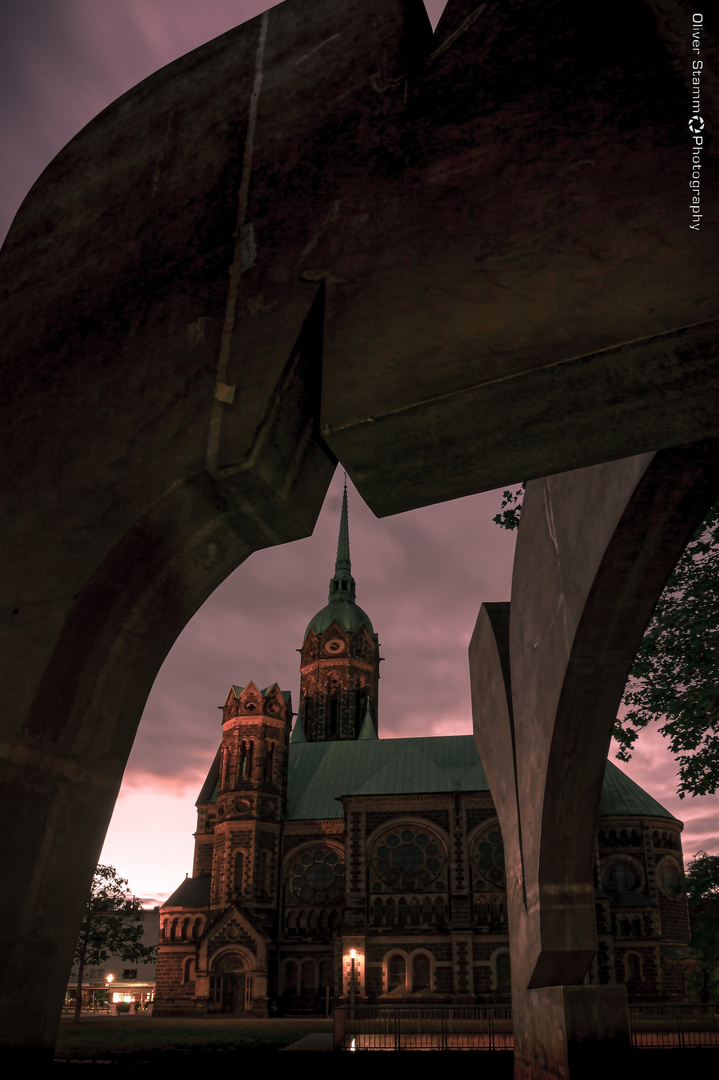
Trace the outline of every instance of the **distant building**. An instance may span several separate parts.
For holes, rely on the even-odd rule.
[[[309,623],[302,646],[299,716],[291,737],[291,696],[277,687],[232,686],[222,709],[222,742],[199,797],[193,873],[162,906],[155,1014],[250,1013],[319,1008],[327,995],[348,995],[354,949],[356,999],[461,1002],[508,1002],[510,982],[502,837],[487,782],[472,736],[379,740],[378,733],[379,643],[368,615],[357,605],[351,572],[345,491],[336,564],[327,604]],[[631,1000],[683,1000],[689,933],[682,868],[681,823],[609,762],[601,801],[596,853],[596,905],[600,948],[587,979],[593,983],[626,983]]]
[[[82,996],[82,1009],[108,1010],[121,1004],[126,1006],[143,1008],[153,1002],[155,990],[156,962],[143,962],[125,961],[117,957],[111,956],[99,966],[87,966],[83,973]],[[153,947],[157,945],[160,919],[159,908],[142,911],[143,932],[141,944]],[[77,993],[77,971],[74,967],[68,983],[65,999],[65,1009],[74,1007]]]

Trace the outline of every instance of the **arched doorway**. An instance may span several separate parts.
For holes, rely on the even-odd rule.
[[[210,980],[210,1010],[214,1013],[241,1015],[251,1010],[253,997],[253,978],[250,964],[247,958],[235,951],[221,953],[212,961]]]

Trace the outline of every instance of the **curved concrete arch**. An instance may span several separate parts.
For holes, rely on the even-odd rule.
[[[17,826],[6,837],[4,896],[6,981],[2,1044],[50,1052],[77,917],[146,690],[168,646],[211,587],[253,549],[308,534],[338,457],[374,511],[386,514],[531,477],[719,435],[716,250],[709,225],[695,236],[676,215],[676,192],[685,182],[685,126],[647,124],[685,102],[679,32],[657,21],[641,0],[621,4],[622,33],[605,37],[599,62],[590,18],[578,26],[571,0],[542,5],[451,0],[433,39],[421,0],[290,0],[159,71],[102,113],[51,163],[22,206],[2,252],[4,453],[10,507],[0,563],[7,593],[0,626],[6,678],[1,809]],[[708,186],[717,166],[707,152],[703,173]],[[592,16],[606,24],[604,3]]]
[[[488,605],[481,609],[470,648],[475,735],[500,818],[505,845],[518,1076],[538,1076],[566,1057],[577,1021],[580,1040],[608,1029],[603,1011],[578,1019],[591,995],[603,1000],[621,1036],[621,988],[580,986],[596,951],[593,869],[597,812],[611,733],[628,672],[659,593],[684,547],[719,491],[719,445],[713,442],[643,456],[532,482],[527,488],[515,560],[511,605]],[[561,1030],[564,1047],[546,1040]]]
[[[311,534],[335,466],[333,457],[315,436],[317,403],[306,392],[307,378],[293,353],[276,393],[283,403],[281,417],[269,417],[255,439],[254,457],[219,475],[205,472],[176,483],[122,538],[106,556],[71,603],[23,724],[6,743],[2,794],[18,825],[7,838],[6,859],[18,869],[5,883],[7,909],[23,898],[5,948],[11,964],[48,969],[48,955],[57,957],[57,972],[51,994],[57,1009],[41,1006],[42,1023],[34,1011],[32,982],[19,976],[13,995],[23,1019],[9,1028],[10,1045],[16,1045],[26,1027],[31,1047],[54,1037],[65,975],[64,957],[72,951],[83,895],[97,861],[145,700],[167,651],[204,599],[254,550]],[[31,850],[41,851],[41,871],[27,857]],[[53,909],[57,922],[50,923],[43,913]]]

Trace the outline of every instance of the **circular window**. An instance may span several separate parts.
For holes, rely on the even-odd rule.
[[[504,891],[506,887],[503,841],[498,824],[494,822],[480,833],[475,839],[472,850],[472,867],[474,875],[474,889],[485,891]]]
[[[374,869],[381,882],[393,889],[404,891],[415,891],[427,889],[434,884],[444,867],[444,854],[436,838],[421,828],[407,827],[384,835],[374,850]]]
[[[657,869],[657,877],[658,883],[662,891],[670,897],[675,898],[681,894],[683,883],[683,876],[680,868],[676,861],[670,858],[664,858],[659,863]]]
[[[311,850],[306,850],[291,863],[289,878],[290,890],[296,901],[309,904],[338,903],[344,894],[344,864],[340,856],[336,851],[326,848],[318,848]]]

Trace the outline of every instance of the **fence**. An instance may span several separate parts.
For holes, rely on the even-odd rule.
[[[629,1009],[632,1044],[637,1048],[666,1048],[719,1047],[719,1008],[714,1005],[647,1005],[631,1005]]]
[[[513,1046],[511,1008],[478,1006],[364,1006],[343,1006],[336,1007],[334,1014],[334,1046],[352,1050],[510,1050]]]
[[[456,1005],[396,1006],[384,1005],[338,1005],[334,1011],[334,1046],[348,1050],[513,1050],[512,1009],[505,1006],[462,1006]],[[719,1007],[712,1005],[647,1005],[629,1006],[631,1041],[635,1049],[719,1047]]]

